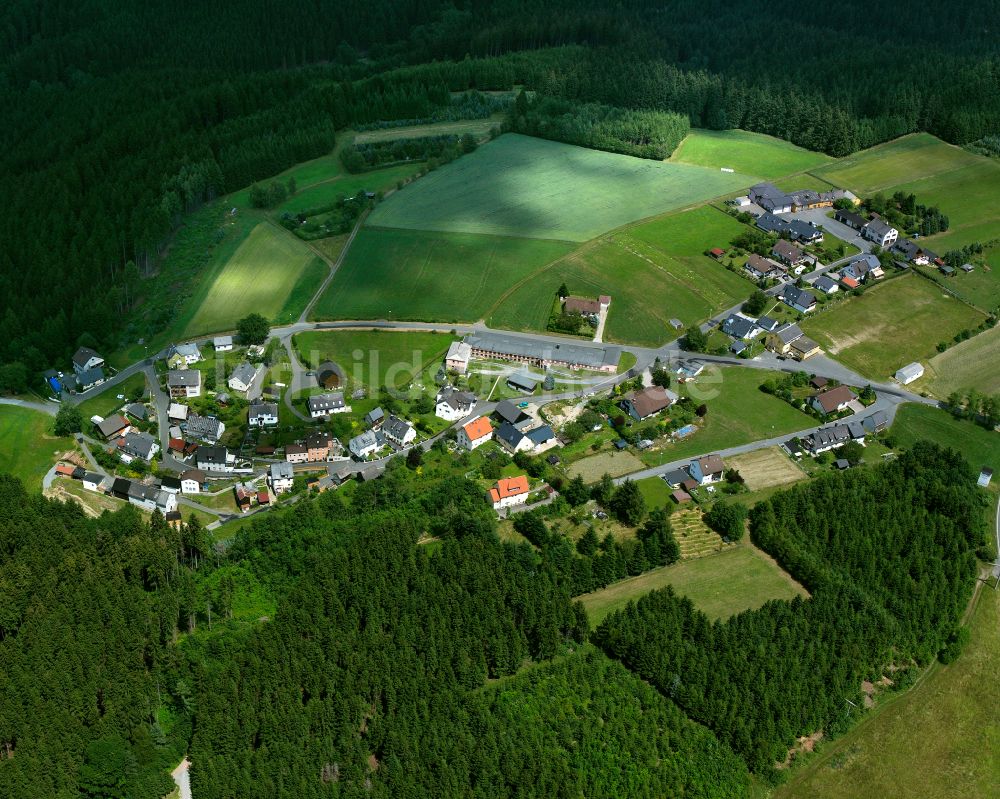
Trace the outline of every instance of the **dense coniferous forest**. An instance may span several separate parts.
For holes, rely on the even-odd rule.
[[[141,3],[95,0],[67,5],[16,0],[0,8],[0,98],[6,114],[0,137],[0,189],[7,209],[0,224],[1,360],[25,364],[28,376],[64,359],[80,342],[112,350],[157,330],[130,326],[130,311],[144,296],[132,286],[155,269],[184,213],[206,201],[332,149],[336,129],[387,120],[433,118],[448,102],[448,91],[526,86],[546,98],[618,107],[616,126],[643,141],[656,112],[678,113],[694,126],[747,128],[839,155],[921,128],[960,144],[995,133],[1000,119],[996,46],[986,24],[995,16],[992,2],[975,0],[948,14],[931,2],[866,4],[857,0],[819,9],[794,3],[608,2],[358,2],[220,3],[205,8],[168,0]],[[0,390],[22,389],[21,371],[8,370]],[[580,132],[593,113],[579,110],[572,131]],[[578,138],[603,147],[601,134]],[[665,149],[676,137],[672,122]]]

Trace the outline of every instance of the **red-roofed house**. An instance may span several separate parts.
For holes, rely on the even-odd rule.
[[[526,474],[511,478],[504,478],[497,481],[489,493],[489,497],[494,509],[498,510],[526,502],[529,491],[528,480]]]
[[[459,429],[456,440],[459,446],[470,451],[471,451],[492,439],[493,428],[488,418],[480,416],[468,422]]]

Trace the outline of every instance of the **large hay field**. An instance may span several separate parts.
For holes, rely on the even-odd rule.
[[[945,410],[928,406],[907,403],[901,406],[890,429],[899,446],[906,448],[921,440],[929,440],[941,446],[956,450],[977,470],[983,466],[990,466],[996,474],[1000,474],[1000,433],[989,431],[969,421],[955,419]]]
[[[727,466],[736,469],[744,479],[747,487],[751,492],[776,486],[787,485],[807,478],[807,474],[778,447],[769,447],[740,455],[727,458]]]
[[[635,455],[627,451],[609,451],[584,458],[573,463],[568,469],[568,473],[571,478],[580,475],[586,483],[595,483],[606,473],[613,477],[625,475],[642,469],[644,465]]]
[[[257,225],[215,276],[204,292],[195,298],[197,309],[184,331],[185,337],[233,329],[239,319],[254,311],[272,320],[284,311],[285,315],[291,315],[296,309],[286,308],[286,301],[293,292],[302,299],[303,308],[311,295],[309,288],[315,289],[322,279],[323,270],[318,268],[309,269],[310,263],[320,260],[305,244],[280,227],[266,222]],[[297,283],[304,275],[311,285],[298,288]]]
[[[716,169],[730,168],[740,173],[770,179],[815,168],[831,162],[832,158],[822,153],[813,152],[767,135],[740,130],[717,131],[698,129],[692,131],[682,142],[671,157],[671,161],[696,165]]]
[[[926,365],[924,377],[913,388],[925,388],[941,399],[946,399],[954,390],[964,393],[972,389],[988,395],[1000,395],[1000,327],[995,327],[934,356]]]
[[[680,163],[646,160],[508,133],[430,174],[388,198],[371,215],[368,222],[374,226],[585,241],[626,223],[728,194],[753,182],[752,177]]]
[[[358,233],[344,262],[314,308],[314,316],[323,319],[400,319],[424,321],[475,321],[486,315],[490,308],[511,285],[567,253],[573,246],[563,242],[509,237],[394,229],[364,228]]]
[[[974,329],[982,322],[984,315],[947,294],[930,281],[916,275],[909,275],[888,281],[865,292],[861,297],[853,298],[800,324],[803,331],[822,345],[828,353],[849,367],[872,379],[882,381],[889,379],[901,366],[914,361],[926,362],[935,355],[937,342],[951,340],[954,335],[967,328]]]

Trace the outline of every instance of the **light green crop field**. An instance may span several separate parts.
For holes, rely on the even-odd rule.
[[[551,312],[553,298],[563,282],[573,294],[586,296],[606,294],[612,296],[604,336],[605,341],[657,346],[676,338],[679,333],[670,326],[669,319],[678,318],[686,326],[705,319],[715,312],[733,305],[748,296],[752,287],[741,278],[705,256],[671,257],[625,231],[586,245],[526,282],[504,297],[488,319],[490,325],[520,330],[544,330]]]
[[[988,395],[1000,395],[1000,327],[995,327],[952,347],[944,352],[936,355],[926,364],[924,376],[911,387],[920,390],[925,389],[941,399],[946,399],[952,391],[966,392],[971,388]]]
[[[348,380],[375,390],[382,385],[404,386],[430,369],[430,378],[440,365],[449,346],[457,337],[429,332],[398,332],[361,330],[357,331],[311,331],[298,334],[292,340],[303,362],[315,369],[323,360],[332,360],[342,368]]]
[[[854,154],[813,170],[816,175],[837,185],[850,189],[860,196],[880,191],[886,191],[915,180],[975,165],[984,159],[940,140],[928,134],[920,133],[909,135]],[[923,202],[923,198],[918,197],[918,201]]]
[[[696,607],[712,619],[723,619],[745,610],[757,608],[772,599],[789,599],[807,592],[771,560],[748,542],[731,546],[718,553],[688,560],[655,569],[638,576],[614,583],[598,591],[579,597],[594,627],[608,615],[649,592],[672,585],[676,593],[690,598]]]
[[[960,452],[976,471],[984,465],[993,468],[995,473],[1000,473],[1000,433],[989,431],[969,421],[955,419],[947,412],[938,408],[907,403],[901,406],[890,429],[900,447],[909,447],[918,440],[925,439]]]
[[[830,355],[867,377],[878,380],[888,380],[901,366],[914,361],[926,362],[935,355],[937,342],[950,340],[964,329],[977,327],[983,320],[984,315],[943,292],[933,283],[916,275],[908,275],[890,281],[866,291],[861,297],[853,297],[830,310],[800,324],[803,331],[822,345]]]
[[[0,408],[0,472],[5,472],[20,478],[28,490],[37,491],[41,489],[42,478],[55,462],[58,455],[74,448],[73,440],[65,437],[57,437],[52,434],[53,417],[38,411],[3,404]]]
[[[784,141],[766,135],[739,130],[715,131],[698,129],[691,132],[683,141],[671,157],[671,161],[692,164],[716,169],[729,168],[744,174],[769,179],[807,170],[829,163],[834,159],[826,155],[806,150]]]
[[[344,174],[299,190],[276,209],[278,213],[285,212],[296,213],[329,205],[343,197],[353,197],[358,191],[386,191],[396,187],[398,181],[411,177],[423,164],[417,161],[402,165],[388,167],[358,174]]]
[[[475,321],[481,318],[509,287],[569,251],[573,245],[563,242],[507,237],[394,229],[364,228],[359,232],[345,260],[313,310],[318,319],[400,319],[426,321]]]
[[[724,212],[709,206],[703,206],[698,208],[668,215],[636,225],[628,230],[629,235],[655,247],[667,255],[675,257],[704,257],[705,252],[714,247],[729,248],[730,240],[745,230],[745,226]]]
[[[1000,779],[1000,725],[995,712],[1000,703],[1000,634],[1000,593],[983,586],[969,623],[970,639],[959,658],[949,666],[934,665],[924,680],[903,694],[887,697],[861,723],[793,771],[787,783],[775,792],[776,799],[840,799],[844,797],[894,797],[898,799],[923,799],[927,797],[995,797]]]
[[[708,411],[697,432],[682,440],[664,444],[657,440],[656,446],[642,453],[641,458],[649,467],[685,458],[802,430],[815,426],[815,420],[783,401],[759,390],[760,385],[771,377],[766,371],[738,367],[722,367],[708,366],[695,383],[684,384],[680,392],[707,406]]]
[[[184,336],[189,336],[233,329],[239,319],[252,312],[258,313],[271,320],[284,310],[287,315],[286,301],[296,288],[296,284],[312,261],[318,258],[307,246],[288,232],[270,223],[262,223],[257,226],[235,252],[214,279],[184,332]],[[309,295],[307,290],[298,290],[299,296]],[[312,270],[311,274],[317,278],[322,273]]]
[[[375,226],[586,241],[601,233],[636,220],[705,201],[753,183],[751,177],[680,163],[651,161],[508,133],[425,177],[388,198],[374,210],[368,221]]]

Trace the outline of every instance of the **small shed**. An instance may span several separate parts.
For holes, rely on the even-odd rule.
[[[913,362],[897,370],[894,376],[897,382],[903,385],[909,384],[923,376],[924,372],[923,366],[918,362]]]
[[[670,326],[675,330],[683,330],[683,324],[680,319],[675,318],[671,318],[669,321]]]
[[[939,267],[941,274],[947,277],[951,277],[955,275],[955,269],[947,264],[944,264]]]
[[[994,471],[989,467],[983,466],[977,481],[977,485],[984,488],[989,486]]]
[[[627,442],[623,439],[619,439],[614,442],[614,447],[619,450],[625,450],[628,446]]]
[[[671,498],[678,504],[682,504],[691,501],[691,495],[682,489],[677,489],[671,492]]]
[[[529,375],[521,373],[517,373],[508,376],[506,382],[508,386],[514,390],[532,394],[537,388],[539,380]]]
[[[845,470],[849,468],[851,463],[846,459],[838,459],[834,462],[834,466],[839,470]]]

